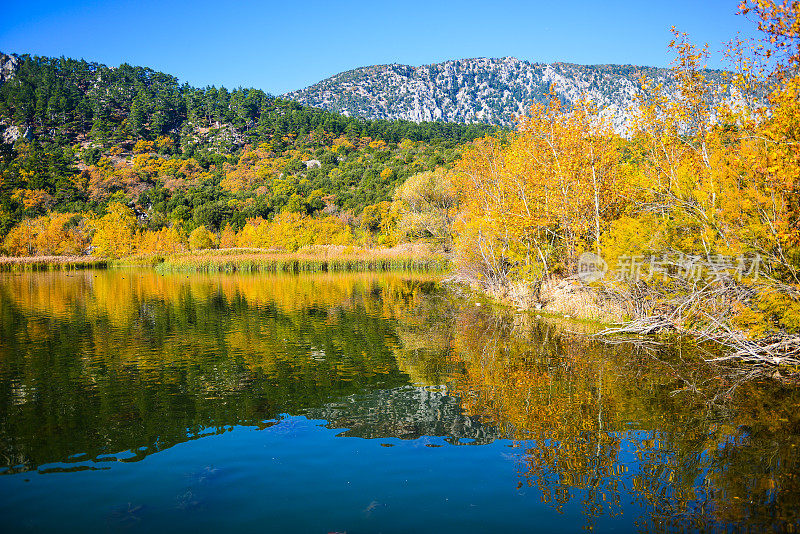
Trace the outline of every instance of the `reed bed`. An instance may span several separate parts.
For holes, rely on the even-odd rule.
[[[88,256],[33,256],[31,257],[0,257],[0,271],[46,271],[69,270],[97,268],[104,268],[108,267],[108,260]]]
[[[156,270],[161,273],[172,272],[287,272],[291,273],[310,272],[404,271],[442,272],[448,269],[449,262],[446,256],[405,249],[352,249],[348,247],[324,247],[319,246],[306,248],[294,253],[280,252],[272,250],[244,249],[213,250],[167,256],[165,261],[156,266]]]

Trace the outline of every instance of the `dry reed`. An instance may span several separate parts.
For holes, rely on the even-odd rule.
[[[291,253],[268,249],[230,249],[198,251],[167,256],[164,261],[155,268],[160,272],[343,272],[366,271],[429,271],[439,272],[447,270],[449,262],[446,256],[432,253],[426,249],[412,246],[389,248],[359,249],[340,246],[313,246]]]
[[[96,268],[104,268],[108,266],[107,260],[88,256],[34,256],[30,257],[0,257],[0,271],[33,271],[66,270]]]

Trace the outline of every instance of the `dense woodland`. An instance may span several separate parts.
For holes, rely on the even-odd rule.
[[[11,228],[51,213],[69,225],[107,213],[109,204],[122,206],[135,214],[140,228],[154,231],[167,230],[187,234],[201,225],[216,233],[226,227],[239,231],[250,218],[269,220],[282,213],[311,215],[325,210],[358,229],[352,218],[360,216],[365,207],[392,200],[394,187],[416,172],[453,165],[460,145],[493,131],[492,127],[438,122],[418,124],[404,121],[364,121],[277,99],[257,89],[195,88],[178,82],[175,77],[146,68],[123,65],[116,68],[75,59],[20,56],[18,68],[0,87],[0,153],[0,238],[5,237]],[[56,246],[51,235],[37,245],[28,244],[24,250],[7,245],[6,253],[17,254],[80,252],[84,244]],[[53,222],[40,219],[39,226]]]

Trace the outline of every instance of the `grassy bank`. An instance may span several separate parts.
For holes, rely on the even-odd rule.
[[[392,248],[370,248],[364,249],[339,246],[319,246],[307,247],[295,252],[287,252],[275,249],[234,248],[230,249],[213,249],[167,255],[154,255],[141,254],[114,260],[83,256],[0,257],[0,271],[61,270],[89,268],[100,268],[153,267],[159,272],[360,272],[368,271],[385,272],[445,272],[449,267],[449,258],[442,254],[432,252],[426,245],[405,245]]]
[[[0,271],[34,271],[67,270],[95,268],[104,268],[109,265],[107,260],[88,256],[34,256],[30,257],[0,257]]]
[[[413,271],[442,272],[448,269],[449,261],[446,256],[432,253],[426,249],[418,247],[359,249],[335,246],[314,246],[290,253],[272,250],[252,249],[236,249],[208,250],[170,255],[155,267],[158,272],[344,272],[367,271]]]

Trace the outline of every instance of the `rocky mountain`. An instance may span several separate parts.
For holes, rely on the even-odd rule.
[[[19,65],[19,58],[13,55],[8,55],[0,52],[0,84],[11,78]]]
[[[644,76],[664,85],[668,93],[674,90],[674,82],[668,69],[627,65],[581,65],[562,63],[533,63],[510,57],[497,59],[493,58],[461,59],[417,67],[395,64],[364,67],[340,73],[302,90],[287,93],[284,98],[348,115],[374,119],[404,119],[417,122],[442,120],[448,122],[481,123],[509,126],[514,125],[514,117],[525,113],[533,102],[544,102],[552,85],[564,102],[571,103],[584,94],[606,110],[618,132],[624,133],[632,115],[635,96],[641,92],[640,79]],[[722,74],[717,71],[709,71],[708,75],[712,80]]]

